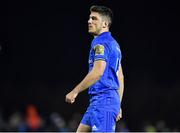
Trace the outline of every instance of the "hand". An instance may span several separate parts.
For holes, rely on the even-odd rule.
[[[122,109],[120,109],[120,111],[117,117],[116,116],[116,121],[119,121],[122,117]]]
[[[72,104],[75,102],[75,98],[77,97],[78,93],[74,91],[72,91],[66,95],[65,101]]]

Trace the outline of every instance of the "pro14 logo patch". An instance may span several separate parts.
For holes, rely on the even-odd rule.
[[[95,55],[104,55],[104,52],[105,50],[103,45],[98,44],[98,46],[97,44],[94,48],[95,51]]]

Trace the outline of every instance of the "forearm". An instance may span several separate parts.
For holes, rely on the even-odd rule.
[[[79,93],[85,90],[90,87],[90,86],[94,84],[100,79],[101,75],[93,70],[92,71],[88,73],[84,79],[75,87],[73,91],[77,92],[78,93]]]
[[[120,96],[120,101],[122,101],[124,90],[124,78],[122,74],[122,77],[119,78],[120,87],[118,91]]]
[[[93,68],[86,76],[72,91],[66,95],[66,102],[71,103],[71,104],[75,102],[75,99],[79,93],[85,90],[94,84],[100,79],[104,72],[106,66],[106,62],[103,60],[98,60],[94,62],[94,64]]]
[[[124,90],[124,77],[123,72],[121,64],[120,66],[118,76],[119,84],[120,82],[120,87],[118,91],[120,96],[120,101],[122,101]]]

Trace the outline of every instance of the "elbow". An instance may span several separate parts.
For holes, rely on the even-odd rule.
[[[103,72],[99,71],[95,71],[97,72],[94,72],[95,76],[95,79],[98,80],[103,76]]]
[[[124,76],[123,73],[120,73],[118,77],[120,77],[118,78],[124,80]]]
[[[122,74],[121,78],[124,80],[124,75]]]
[[[94,70],[93,68],[91,72],[93,76],[96,81],[98,80],[102,77],[104,73],[104,69],[98,69],[94,68]]]
[[[97,79],[99,80],[103,75],[103,73],[99,73],[98,75],[97,73]]]

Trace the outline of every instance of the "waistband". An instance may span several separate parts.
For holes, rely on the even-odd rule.
[[[101,92],[97,94],[91,94],[90,97],[90,105],[97,105],[101,106],[102,104],[102,106],[105,105],[120,105],[120,99],[119,94],[117,90],[114,90],[106,92]]]

